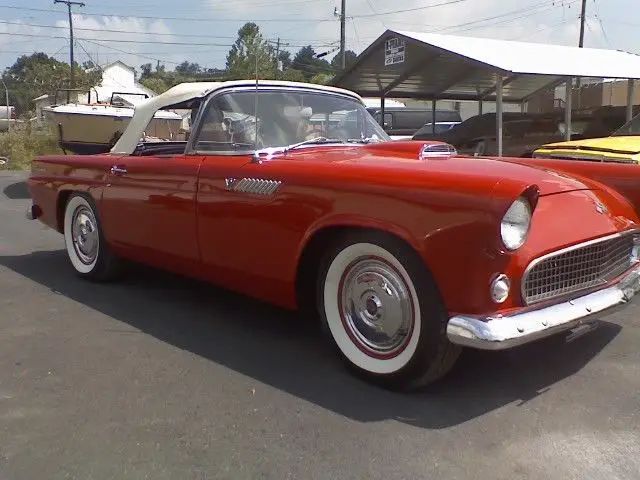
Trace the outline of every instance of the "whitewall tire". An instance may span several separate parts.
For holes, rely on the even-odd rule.
[[[427,269],[415,252],[396,238],[385,235],[369,235],[358,233],[337,242],[326,255],[320,274],[318,289],[318,305],[325,328],[343,359],[359,374],[377,383],[397,389],[419,388],[433,382],[449,371],[458,357],[460,349],[449,342],[445,333],[447,316],[434,283]]]
[[[82,193],[75,193],[70,196],[65,207],[64,218],[64,237],[67,254],[71,264],[78,275],[89,280],[107,281],[116,277],[119,270],[119,261],[110,251],[102,233],[96,207],[91,197]]]

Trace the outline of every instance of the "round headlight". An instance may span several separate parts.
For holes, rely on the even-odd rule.
[[[504,216],[501,223],[501,235],[502,241],[506,248],[510,250],[515,250],[521,247],[524,243],[527,237],[529,231],[531,220],[531,209],[528,201],[521,197],[514,201]]]

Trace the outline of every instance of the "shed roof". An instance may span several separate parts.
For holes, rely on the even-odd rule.
[[[577,47],[417,32],[388,29],[363,52],[349,69],[335,77],[331,83],[336,86],[352,90],[363,96],[384,96],[391,98],[411,98],[465,100],[496,100],[496,75],[503,76],[503,102],[524,102],[539,91],[572,77],[600,77],[626,79],[640,79],[640,56],[623,51]]]

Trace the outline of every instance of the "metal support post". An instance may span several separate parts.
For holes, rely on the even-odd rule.
[[[569,78],[566,83],[565,104],[565,141],[571,141],[572,124],[571,126],[572,110],[572,89],[573,79]]]
[[[634,96],[634,79],[629,79],[628,82],[627,98],[626,119],[627,122],[631,120],[633,116]]]
[[[501,75],[498,75],[496,82],[496,133],[498,152],[498,157],[503,157],[503,79]]]
[[[436,132],[436,112],[437,102],[434,98],[432,101],[432,133],[435,134]]]

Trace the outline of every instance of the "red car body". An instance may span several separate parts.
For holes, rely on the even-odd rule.
[[[450,341],[458,345],[490,349],[507,348],[575,327],[598,312],[627,303],[634,291],[638,268],[633,257],[614,277],[536,302],[525,302],[522,281],[528,268],[542,257],[584,244],[634,234],[639,227],[636,166],[527,159],[470,158],[450,154],[420,155],[426,148],[444,145],[437,142],[396,141],[357,145],[322,145],[261,157],[245,153],[234,155],[199,154],[143,155],[113,153],[90,156],[53,155],[34,159],[28,185],[34,203],[27,214],[64,234],[65,205],[72,192],[84,192],[94,201],[105,241],[114,255],[209,281],[286,308],[297,308],[313,288],[322,255],[333,238],[347,231],[384,232],[411,247],[431,273],[450,320],[446,330]],[[534,206],[529,233],[522,247],[510,252],[501,242],[500,223],[510,205],[523,194]],[[563,321],[554,322],[555,308],[567,308],[572,300],[616,287],[623,280],[629,283],[626,294],[602,308],[594,302],[594,311],[573,312]],[[492,279],[501,274],[508,276],[511,286],[507,299],[496,304],[489,292]],[[526,314],[544,309],[551,325],[520,332],[520,321],[527,322]],[[512,323],[483,337],[482,327],[490,321],[515,315]],[[635,238],[623,245],[631,257]],[[586,266],[575,263],[576,271]]]

